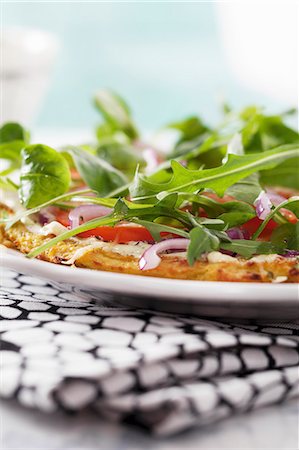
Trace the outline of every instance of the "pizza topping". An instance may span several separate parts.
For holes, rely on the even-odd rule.
[[[67,231],[67,228],[59,222],[57,221],[53,221],[43,226],[40,230],[39,234],[47,236],[48,235],[53,235],[57,236],[60,235],[66,231]]]
[[[230,239],[244,239],[246,240],[250,239],[250,235],[248,231],[245,229],[235,227],[228,230],[227,231],[227,235],[228,235]]]
[[[262,220],[266,219],[266,218],[271,212],[272,207],[272,203],[269,197],[265,191],[261,191],[261,192],[254,203],[254,204],[256,211],[257,217]]]
[[[289,250],[282,256],[289,257],[299,257],[299,251],[297,250]]]
[[[96,205],[93,204],[89,205],[83,205],[75,208],[70,212],[68,217],[70,222],[71,228],[76,228],[82,223],[89,221],[89,220],[105,216],[111,213],[113,209],[100,205]]]
[[[207,259],[209,263],[212,263],[229,262],[237,260],[235,258],[229,255],[227,255],[217,251],[213,251],[209,253],[208,252]]]
[[[259,263],[270,262],[268,263],[274,262],[280,259],[280,256],[276,254],[271,254],[267,255],[258,255],[250,259],[251,262],[255,262]]]
[[[288,277],[286,276],[280,276],[276,277],[276,278],[272,280],[272,283],[282,283],[286,281],[287,281]]]
[[[1,158],[6,160],[8,168],[0,176],[0,187],[18,197],[24,208],[13,216],[2,218],[7,229],[20,220],[45,226],[41,232],[56,235],[30,252],[29,257],[35,257],[63,240],[74,238],[86,246],[90,245],[89,238],[94,239],[94,244],[110,243],[111,248],[141,256],[140,267],[144,270],[155,267],[160,262],[159,251],[174,251],[179,242],[184,242],[183,247],[178,249],[191,266],[201,259],[230,261],[232,257],[250,258],[259,256],[269,258],[273,255],[292,257],[299,249],[299,198],[294,196],[298,191],[299,134],[285,123],[285,115],[267,116],[262,108],[250,106],[239,112],[230,111],[216,128],[208,126],[197,116],[167,125],[165,133],[174,132],[166,154],[154,138],[142,139],[125,102],[117,94],[103,90],[96,94],[95,103],[104,120],[97,128],[93,142],[78,147],[70,146],[54,149],[42,144],[29,144],[29,135],[19,124],[9,123],[0,128],[0,144]],[[130,243],[143,242],[145,247],[141,250],[142,245]]]
[[[160,242],[153,245],[144,252],[139,261],[139,268],[142,270],[148,270],[153,269],[159,266],[161,259],[158,253],[165,252],[171,250],[186,250],[190,242],[188,239],[174,238],[172,239],[168,239]]]

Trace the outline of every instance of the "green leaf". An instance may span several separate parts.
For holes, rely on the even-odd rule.
[[[127,105],[123,99],[119,95],[109,90],[104,89],[97,92],[94,99],[95,105],[96,107],[102,114],[107,123],[111,126],[110,130],[114,129],[123,131],[126,135],[133,139],[137,138],[139,134],[131,118],[130,111]]]
[[[79,196],[93,192],[89,189],[81,189],[83,190],[68,192],[67,193],[50,199],[41,204],[30,209],[25,210],[20,213],[18,213],[11,217],[6,223],[6,229],[8,229],[17,222],[22,219],[38,212],[43,208],[44,208],[58,202],[70,200],[73,197],[81,197]],[[104,205],[107,206],[111,206],[109,205]]]
[[[189,233],[179,228],[177,228],[169,226],[155,222],[152,222],[135,218],[136,219],[132,219],[132,222],[143,226],[149,230],[155,241],[159,242],[161,239],[161,232],[168,233],[171,235],[174,234],[187,238],[189,238]],[[163,238],[165,239],[165,235]]]
[[[208,230],[201,226],[198,226],[190,231],[190,243],[187,250],[187,258],[189,265],[193,265],[198,258],[204,253],[210,252],[219,248],[219,239]]]
[[[261,183],[265,186],[280,186],[294,189],[299,190],[299,157],[296,158],[292,158],[286,161],[274,168],[270,170],[261,172],[260,177]]]
[[[21,166],[21,151],[23,147],[24,149],[25,143],[22,141],[13,141],[9,142],[0,144],[0,160],[5,160],[9,162],[6,168],[0,172],[0,176],[5,176],[17,169]]]
[[[26,143],[29,141],[29,137],[28,133],[20,124],[11,122],[8,122],[3,125],[0,129],[0,144],[15,141],[22,141]]]
[[[76,167],[82,178],[88,186],[102,196],[108,195],[112,191],[125,185],[128,181],[122,173],[113,167],[107,162],[102,159],[87,152],[82,151],[80,148],[68,146],[63,150],[67,152],[72,156]]]
[[[220,245],[221,249],[235,253],[246,258],[249,258],[257,254],[276,254],[283,253],[284,250],[283,247],[277,246],[270,242],[265,242],[250,240],[234,240],[230,243],[222,242]]]
[[[7,177],[0,177],[0,188],[4,190],[15,191],[19,190],[18,189],[18,186],[10,179]]]
[[[22,158],[22,166],[21,170],[19,194],[21,203],[27,208],[32,208],[50,200],[53,198],[65,193],[69,188],[71,178],[68,166],[64,158],[57,152],[51,148],[41,144],[26,146],[21,152]]]
[[[238,156],[236,155],[229,155],[227,162],[222,166],[211,169],[192,171],[185,168],[176,161],[172,161],[172,166],[173,174],[171,180],[167,183],[161,184],[153,183],[150,177],[146,178],[140,175],[134,181],[130,190],[132,198],[139,201],[149,199],[154,202],[157,194],[162,191],[171,192],[192,192],[201,188],[214,190],[218,195],[222,196],[229,187],[241,180],[258,171],[272,168],[287,159],[299,155],[299,145],[295,144],[289,144],[266,152],[255,154]]]
[[[259,176],[256,172],[246,178],[242,179],[228,188],[225,193],[226,194],[231,196],[240,201],[248,203],[253,204],[256,199],[260,193],[262,189],[259,182]]]
[[[91,220],[72,230],[70,230],[46,242],[46,243],[35,249],[27,257],[34,257],[61,241],[62,241],[76,235],[81,232],[90,230],[97,227],[106,225],[111,226],[122,220],[134,221],[140,219],[148,221],[153,221],[159,217],[173,217],[180,221],[185,225],[189,223],[187,214],[179,211],[174,211],[166,207],[155,205],[151,207],[147,205],[142,207],[135,207],[135,205],[130,208],[129,203],[122,199],[119,199],[115,205],[114,211],[109,215],[104,217]]]
[[[101,158],[106,161],[114,167],[119,170],[126,174],[127,176],[132,177],[135,173],[137,166],[141,167],[145,166],[145,162],[141,155],[131,146],[127,144],[123,144],[113,141],[111,141],[101,145],[97,148],[97,155]]]
[[[299,198],[297,197],[291,197],[274,208],[271,212],[261,224],[254,234],[252,238],[257,239],[265,228],[271,219],[274,218],[275,220],[275,217],[281,208],[288,208],[292,210],[293,209],[298,212],[299,206]]]
[[[203,124],[200,118],[195,116],[192,116],[179,122],[175,122],[168,125],[166,128],[171,128],[179,131],[179,137],[171,156],[174,157],[184,154],[187,151],[202,143],[205,138],[207,133],[209,130],[207,126]]]
[[[17,123],[5,123],[0,129],[0,159],[9,161],[9,163],[5,169],[0,172],[0,176],[4,176],[7,175],[20,167],[21,163],[21,151],[27,144],[29,140],[29,135],[25,129],[21,125]]]
[[[99,218],[93,219],[73,229],[67,231],[46,242],[32,251],[26,256],[29,258],[35,257],[48,249],[57,244],[57,243],[70,238],[82,232],[101,226],[112,226],[120,220],[116,218],[112,214]]]
[[[283,247],[289,250],[299,250],[299,221],[295,224],[290,223],[284,224],[280,226],[274,230],[271,237],[271,241],[276,245]]]
[[[245,153],[250,153],[258,151],[265,151],[272,148],[286,144],[295,143],[299,144],[299,135],[297,131],[289,127],[284,123],[281,116],[265,116],[259,111],[253,111],[246,124],[242,132]],[[299,158],[294,158],[284,162],[273,169],[261,173],[261,181],[263,185],[272,186],[283,186],[296,189],[299,189],[299,178],[298,174],[299,162]]]
[[[256,216],[255,209],[250,205],[246,203],[233,201],[231,202],[223,203],[222,205],[225,211],[225,212],[219,215],[217,218],[223,220],[225,224],[227,229],[241,225],[248,221]]]

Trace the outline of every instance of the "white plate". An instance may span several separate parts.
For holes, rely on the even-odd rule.
[[[91,293],[96,297],[103,298],[133,306],[190,314],[218,317],[261,318],[265,319],[274,318],[282,320],[299,319],[299,307],[298,284],[274,284],[215,282],[180,280],[167,279],[97,271],[53,264],[34,259],[28,259],[18,252],[1,248],[0,259],[0,266],[16,270],[21,273],[33,275],[46,279],[51,283],[65,283]]]

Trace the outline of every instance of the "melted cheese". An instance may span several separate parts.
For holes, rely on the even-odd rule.
[[[53,221],[45,225],[40,229],[39,234],[46,236],[49,235],[53,234],[53,235],[57,236],[67,231],[68,231],[68,229],[60,223],[56,221]]]
[[[281,258],[280,257],[280,256],[276,254],[270,254],[268,255],[259,255],[252,258],[248,261],[257,262],[257,263],[261,262],[262,263],[267,262],[271,263],[276,261]]]
[[[19,197],[17,191],[12,191],[1,189],[0,190],[0,202],[3,203],[13,210],[16,213],[20,213],[25,211],[26,209],[20,204]]]
[[[61,263],[68,265],[72,265],[80,258],[90,251],[100,248],[100,249],[112,252],[117,253],[124,256],[132,256],[139,259],[143,253],[150,245],[143,242],[131,242],[127,244],[117,244],[98,241],[97,239],[92,238],[87,241],[82,239],[82,241],[88,243],[88,245],[84,245],[83,247],[76,250],[72,257],[68,260]]]
[[[209,263],[230,262],[235,261],[236,263],[236,258],[228,255],[226,255],[217,251],[214,251],[209,253],[208,252],[207,259]]]
[[[286,276],[279,276],[271,281],[273,282],[271,283],[282,283],[286,281],[287,281],[288,277]]]

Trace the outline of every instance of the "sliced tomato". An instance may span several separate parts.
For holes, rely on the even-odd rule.
[[[55,216],[55,220],[60,223],[66,227],[70,226],[69,225],[69,210],[62,209],[58,207],[54,206],[51,206],[47,208],[49,212]]]
[[[144,227],[140,225],[131,223],[125,223],[119,224],[113,227],[107,226],[98,227],[94,229],[78,234],[78,236],[84,238],[93,237],[97,236],[102,238],[105,242],[111,242],[123,244],[134,241],[154,242],[155,241],[150,232]],[[161,237],[167,238],[174,237],[181,237],[173,233],[161,232]]]
[[[103,226],[92,229],[78,234],[78,237],[86,238],[91,237],[99,237],[108,242],[123,243],[127,243],[133,241],[137,241],[154,242],[154,239],[149,231],[144,227],[140,225],[131,223],[121,223],[113,227],[111,226]],[[51,207],[51,212],[55,217],[58,222],[67,227],[69,226],[69,211],[61,209],[57,207]],[[178,237],[180,236],[171,233],[163,232],[162,231],[161,236],[166,238],[169,237]]]
[[[240,226],[240,228],[247,231],[250,235],[251,238],[253,234],[254,234],[262,223],[263,221],[257,217],[252,218],[252,219]],[[260,233],[259,239],[264,240],[269,240],[273,231],[278,225],[275,221],[271,220],[270,220],[265,228],[261,234]]]
[[[204,192],[203,195],[213,200],[214,200],[219,203],[224,203],[232,201],[236,200],[235,199],[235,198],[229,195],[225,195],[222,197],[217,196],[217,194],[210,192]]]
[[[148,230],[144,227],[140,225],[136,224],[120,224],[113,227],[107,226],[103,226],[90,230],[78,234],[79,237],[85,238],[94,236],[101,237],[105,241],[109,241],[117,243],[127,243],[131,241],[140,241],[153,242],[154,240],[152,236]]]
[[[289,222],[294,224],[298,222],[298,219],[296,215],[291,211],[287,209],[281,207],[280,212],[288,221]]]

